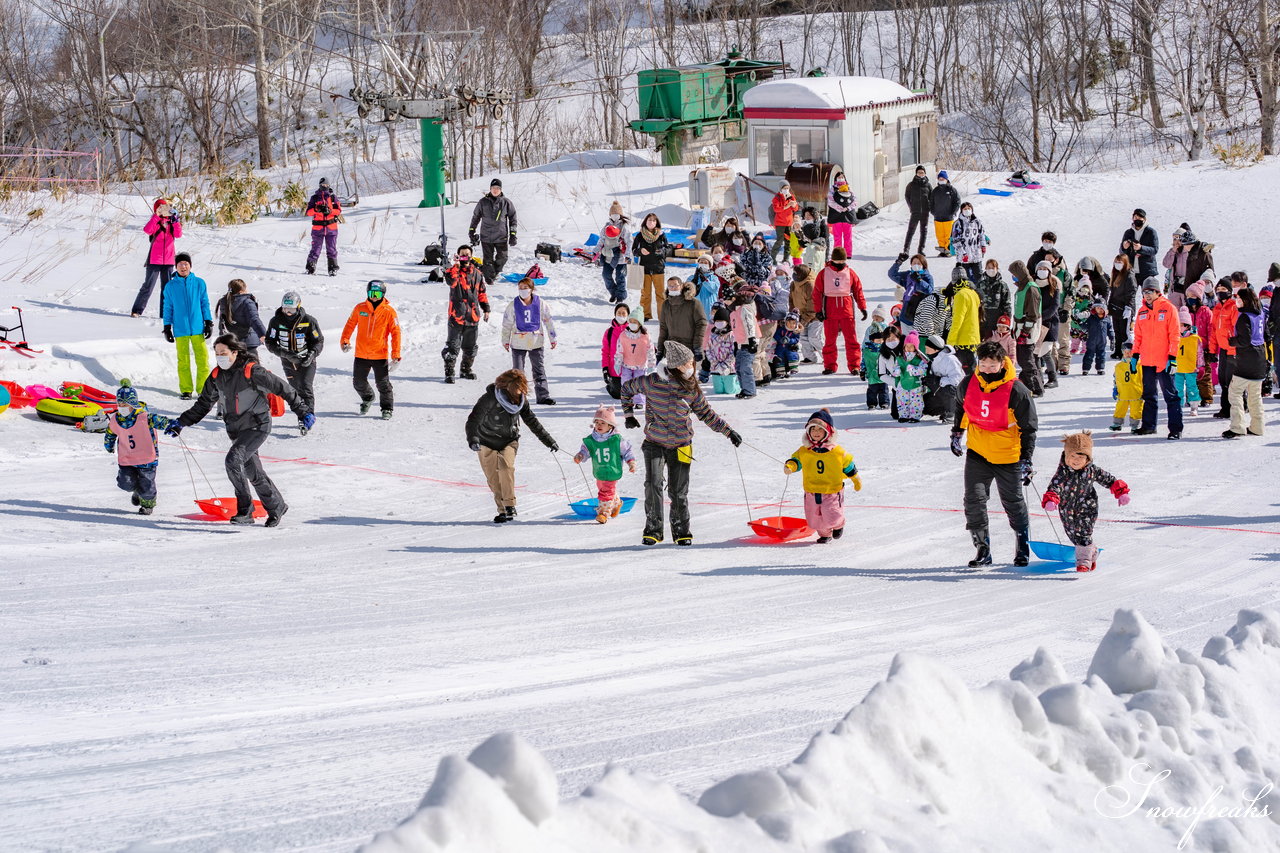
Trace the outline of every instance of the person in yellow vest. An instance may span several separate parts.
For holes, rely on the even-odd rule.
[[[842,536],[845,522],[843,489],[845,477],[852,481],[855,491],[860,491],[862,486],[852,454],[834,442],[834,424],[828,409],[824,408],[813,413],[805,425],[805,443],[784,464],[784,471],[788,474],[802,471],[805,496],[806,523],[819,534],[818,543],[825,543]]]
[[[1182,406],[1190,406],[1190,415],[1195,416],[1198,412],[1199,404],[1201,400],[1197,384],[1198,374],[1203,365],[1200,336],[1196,333],[1189,309],[1185,305],[1178,309],[1181,328],[1181,335],[1175,362],[1174,386],[1179,395]]]
[[[1123,428],[1126,414],[1128,415],[1130,426],[1136,428],[1141,424],[1143,401],[1142,397],[1143,383],[1142,371],[1133,355],[1133,347],[1131,342],[1125,342],[1122,348],[1122,357],[1117,363],[1114,369],[1113,397],[1116,401],[1112,424],[1109,429],[1115,433]]]
[[[996,481],[1001,501],[1017,540],[1014,563],[1017,567],[1029,564],[1029,517],[1022,486],[1029,485],[1034,474],[1032,464],[1038,420],[1031,392],[1018,378],[1014,365],[997,342],[987,341],[977,349],[977,371],[964,379],[959,386],[951,436],[951,450],[954,456],[966,456],[964,476],[966,526],[978,551],[968,565],[972,570],[992,565],[987,509],[992,481]],[[961,442],[967,431],[967,454]]]

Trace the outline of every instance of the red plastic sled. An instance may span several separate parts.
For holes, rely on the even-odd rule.
[[[776,541],[783,542],[804,538],[812,534],[813,530],[809,527],[804,519],[780,516],[759,518],[749,523],[751,528],[758,536]]]
[[[237,502],[234,497],[226,498],[196,499],[195,502],[205,514],[221,520],[228,520],[236,514]],[[253,518],[265,518],[268,514],[261,502],[254,500]]]
[[[62,396],[73,398],[99,405],[105,411],[109,413],[115,412],[117,408],[117,399],[115,394],[77,382],[63,382],[60,387]]]
[[[3,386],[10,393],[10,402],[9,407],[15,410],[24,408],[33,405],[35,401],[31,396],[27,394],[24,386],[10,381],[0,380],[0,386]]]

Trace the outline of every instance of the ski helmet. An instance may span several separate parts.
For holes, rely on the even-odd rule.
[[[380,280],[370,280],[367,286],[367,295],[374,300],[384,298],[386,290],[385,283]]]
[[[281,307],[288,309],[298,309],[301,305],[301,299],[299,294],[295,291],[286,291],[282,298]]]

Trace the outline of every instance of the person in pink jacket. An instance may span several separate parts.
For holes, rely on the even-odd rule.
[[[614,306],[614,318],[602,336],[601,357],[601,368],[606,390],[613,399],[621,399],[621,379],[619,371],[615,367],[615,359],[620,338],[628,323],[630,313],[629,306],[623,302]]]
[[[182,238],[182,227],[178,215],[164,198],[157,198],[153,205],[153,214],[143,229],[150,239],[144,281],[136,297],[131,310],[131,317],[140,317],[145,310],[157,279],[160,283],[160,307],[163,314],[164,289],[173,273],[176,244],[176,239]]]

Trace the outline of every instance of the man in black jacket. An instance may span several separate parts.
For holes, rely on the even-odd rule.
[[[523,421],[552,453],[559,450],[557,443],[545,429],[529,405],[527,379],[522,371],[513,369],[500,374],[475,404],[466,422],[465,431],[466,439],[471,450],[478,453],[480,463],[498,510],[494,523],[504,523],[516,517],[515,463],[519,442],[519,421]]]
[[[950,183],[948,173],[944,169],[938,173],[937,185],[930,192],[930,211],[934,219],[934,227],[939,257],[947,257],[949,253],[951,232],[957,215],[961,206],[961,200],[958,192]]]
[[[918,225],[919,231],[919,244],[917,252],[923,255],[929,219],[932,186],[927,177],[926,171],[923,165],[918,165],[915,170],[915,176],[905,189],[904,196],[910,212],[910,221],[900,260],[906,260],[912,239]]]
[[[268,351],[280,358],[285,377],[301,399],[307,412],[314,413],[314,395],[313,386],[316,369],[316,360],[324,345],[323,333],[316,319],[302,310],[300,295],[295,291],[288,291],[283,296],[281,306],[268,325],[265,343]],[[299,428],[301,433],[305,436],[307,429],[300,421]]]
[[[226,473],[233,486],[237,502],[237,513],[230,520],[232,524],[252,525],[254,506],[249,487],[251,483],[268,514],[265,526],[275,528],[288,508],[279,492],[263,469],[258,453],[271,431],[270,393],[282,397],[309,430],[315,423],[314,415],[306,411],[301,400],[290,386],[251,357],[243,343],[233,335],[227,334],[216,338],[214,348],[218,366],[209,375],[195,404],[171,423],[165,433],[175,437],[186,427],[200,422],[219,401],[225,414],[225,428],[233,443],[225,459]]]
[[[473,212],[469,228],[470,244],[481,243],[483,255],[483,272],[486,283],[491,286],[504,267],[507,260],[508,246],[515,246],[517,242],[516,229],[517,225],[516,210],[513,203],[503,194],[501,179],[495,178],[491,181],[489,193],[479,200]]]
[[[1136,279],[1141,282],[1150,277],[1159,277],[1156,256],[1159,244],[1158,237],[1154,229],[1147,226],[1145,210],[1138,208],[1133,211],[1132,227],[1125,231],[1119,250],[1128,257],[1132,266],[1137,272]]]

